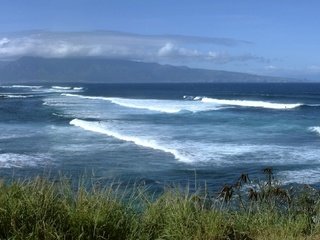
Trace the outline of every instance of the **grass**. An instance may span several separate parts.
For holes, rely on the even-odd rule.
[[[266,182],[253,183],[246,174],[242,174],[234,186],[224,186],[218,195],[211,195],[205,188],[194,193],[190,193],[187,189],[175,188],[165,189],[161,196],[154,198],[141,187],[137,187],[131,191],[124,191],[111,185],[105,188],[94,184],[89,188],[84,184],[74,187],[65,178],[55,181],[39,178],[24,181],[0,182],[0,239],[149,239],[191,239],[224,240],[231,239],[235,240],[254,239],[320,239],[320,208],[318,191],[309,186],[292,188],[284,188],[277,184],[273,179],[272,171],[266,171]]]

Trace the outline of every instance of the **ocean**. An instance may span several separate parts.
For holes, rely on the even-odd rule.
[[[76,178],[88,175],[108,181],[135,182],[142,182],[153,188],[161,187],[171,184],[194,184],[195,181],[207,184],[209,188],[218,189],[223,185],[235,182],[242,172],[256,178],[263,178],[262,169],[266,167],[272,167],[277,177],[283,184],[296,183],[318,184],[320,180],[320,84],[312,83],[272,83],[160,84],[76,84],[45,85],[0,85],[0,177],[5,178],[21,178],[45,174],[54,176],[61,174]]]

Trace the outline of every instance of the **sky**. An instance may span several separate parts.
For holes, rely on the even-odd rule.
[[[159,1],[153,0],[109,0],[0,0],[0,60],[10,60],[25,56],[56,57],[98,57],[117,58],[165,64],[182,65],[192,67],[253,73],[267,75],[294,77],[316,80],[320,80],[320,1],[314,0],[303,1],[299,0],[240,0],[205,0],[191,1],[163,0]]]

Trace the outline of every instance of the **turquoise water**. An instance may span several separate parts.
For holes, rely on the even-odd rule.
[[[320,84],[72,84],[59,86],[29,86],[13,85],[0,87],[0,174],[5,177],[12,176],[16,177],[37,175],[49,171],[52,176],[61,172],[75,178],[88,173],[107,180],[117,179],[121,181],[143,181],[152,186],[162,186],[169,183],[192,183],[196,177],[199,182],[205,182],[212,187],[233,182],[243,171],[252,175],[260,176],[262,167],[273,166],[278,177],[285,183],[303,182],[315,184],[320,183]]]

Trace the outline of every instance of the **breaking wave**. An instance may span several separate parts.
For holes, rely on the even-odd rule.
[[[28,95],[14,94],[0,94],[0,98],[30,98],[35,96],[33,95]]]
[[[196,96],[198,97],[187,96],[183,96],[183,100],[169,100],[147,99],[133,99],[125,98],[109,97],[91,96],[87,96],[75,94],[68,94],[66,93],[62,96],[76,97],[85,99],[98,100],[105,100],[121,106],[129,108],[142,109],[153,111],[168,113],[177,113],[183,111],[195,112],[206,111],[218,110],[223,108],[232,107],[246,107],[263,108],[280,110],[291,109],[297,108],[302,106],[315,107],[319,107],[319,104],[286,103],[277,103],[265,101],[243,100],[238,100],[218,99]]]
[[[73,90],[79,91],[83,90],[83,87],[73,87]]]
[[[272,109],[291,109],[299,107],[303,105],[304,104],[298,103],[293,104],[287,103],[276,103],[264,101],[243,100],[237,100],[217,99],[205,97],[195,97],[194,100],[196,101],[200,101],[204,103],[212,103],[220,105],[227,105],[245,107],[267,108]]]
[[[196,112],[207,111],[218,110],[224,108],[215,104],[208,105],[201,102],[190,101],[178,100],[168,100],[146,99],[133,99],[123,98],[107,97],[87,96],[72,94],[64,93],[63,96],[83,98],[83,99],[100,100],[104,100],[123,107],[130,108],[146,110],[159,112],[166,113],[177,113],[186,111],[189,112]]]
[[[83,91],[83,88],[82,87],[78,87],[64,86],[53,86],[49,89],[46,89],[46,92],[55,92],[59,93],[72,92],[79,92]]]
[[[82,95],[74,94],[66,93],[62,93],[61,96],[76,97],[85,99],[98,100],[108,100],[109,102],[109,98],[103,97],[86,96]]]
[[[207,111],[218,110],[222,108],[214,104],[209,106],[204,104],[193,102],[184,101],[178,100],[166,100],[144,99],[136,99],[114,98],[108,98],[108,100],[115,104],[125,107],[129,108],[144,109],[148,110],[153,111],[168,113],[177,113],[185,111],[190,112],[196,112]]]
[[[10,86],[0,86],[0,87],[5,88],[22,88],[35,89],[39,89],[43,87],[44,86],[39,86],[25,85],[12,85]]]
[[[320,127],[314,126],[316,127],[311,127],[307,128],[309,129],[309,131],[317,133],[319,136],[320,134]]]
[[[68,90],[72,89],[72,87],[68,87],[56,86],[52,86],[52,89],[64,90]]]
[[[154,140],[146,139],[140,138],[142,137],[124,135],[112,129],[109,129],[105,124],[101,124],[98,122],[94,122],[86,121],[78,119],[74,119],[70,121],[70,124],[81,128],[85,130],[97,133],[106,135],[124,141],[131,142],[137,145],[144,147],[162,151],[171,154],[178,160],[185,162],[189,162],[190,160],[175,149],[168,148],[162,145],[161,145]]]

